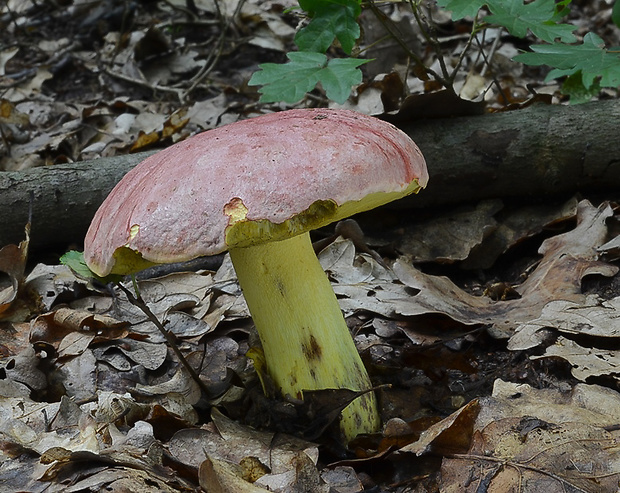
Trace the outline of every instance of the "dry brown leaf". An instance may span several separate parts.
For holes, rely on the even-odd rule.
[[[40,315],[31,322],[30,341],[35,342],[44,341],[57,347],[60,342],[71,333],[80,333],[84,335],[92,336],[91,340],[97,337],[97,341],[126,335],[122,329],[129,324],[111,317],[80,310],[75,310],[70,308],[62,307],[57,310]],[[73,338],[79,338],[75,334]]]
[[[237,464],[213,457],[207,457],[201,464],[199,468],[199,483],[204,490],[213,493],[261,493],[268,490],[265,488],[258,487],[243,479],[243,469]]]
[[[473,400],[446,418],[435,424],[430,426],[427,430],[422,433],[419,440],[403,447],[398,451],[402,453],[413,453],[419,456],[424,454],[432,450],[441,453],[456,453],[463,450],[466,450],[469,446],[473,430],[474,423],[478,414],[480,406],[477,400]]]
[[[620,297],[605,301],[601,299],[596,295],[590,295],[581,303],[561,300],[549,302],[543,309],[540,317],[519,326],[508,342],[508,348],[512,350],[521,350],[528,349],[538,346],[546,339],[550,329],[571,334],[603,338],[607,339],[620,337]]]
[[[58,347],[58,355],[60,358],[65,357],[76,356],[84,352],[89,346],[95,337],[95,335],[91,333],[92,334],[81,332],[71,332],[63,338]]]
[[[606,376],[610,377],[616,381],[620,381],[620,351],[612,349],[601,349],[590,347],[585,347],[567,338],[560,336],[551,346],[547,347],[544,354],[540,356],[532,356],[531,359],[552,358],[560,358],[567,361],[571,366],[571,374],[577,379],[584,382],[590,377],[602,376]]]
[[[74,292],[78,284],[86,285],[87,282],[76,278],[69,268],[63,265],[46,265],[41,263],[36,265],[28,275],[25,282],[29,291],[36,293],[40,299],[45,311],[51,311],[52,307],[60,295]]]
[[[480,411],[469,451],[464,454],[454,454],[445,459],[442,466],[442,490],[449,493],[485,491],[554,492],[578,491],[589,492],[615,491],[620,477],[620,432],[615,428],[619,420],[620,394],[610,389],[580,384],[571,391],[564,393],[552,390],[539,390],[526,386],[496,381],[492,397],[480,399]]]
[[[8,285],[0,284],[0,320],[7,320],[13,316],[20,318],[19,314],[8,311],[12,304],[16,299],[24,279],[25,270],[28,253],[30,230],[30,224],[27,224],[25,230],[26,239],[18,245],[9,244],[0,249],[0,272],[5,273],[8,277]]]
[[[166,323],[166,328],[177,337],[196,337],[205,335],[213,330],[207,323],[200,319],[209,309],[211,301],[209,291],[212,286],[213,279],[211,274],[198,274],[191,272],[180,272],[157,278],[140,281],[138,285],[141,296],[155,316],[161,321]],[[156,343],[165,343],[165,338],[147,317],[142,310],[128,301],[124,293],[117,290],[118,295],[116,303],[110,307],[110,312],[133,324],[130,331],[148,336],[150,341]]]
[[[439,313],[465,324],[487,324],[491,326],[491,334],[497,337],[509,337],[518,325],[532,321],[538,317],[547,303],[558,299],[581,303],[587,298],[581,292],[581,281],[584,276],[594,274],[613,276],[618,272],[618,267],[598,261],[597,247],[605,241],[607,229],[604,221],[614,213],[607,203],[597,208],[583,200],[578,207],[578,224],[574,230],[545,240],[539,250],[544,258],[524,283],[515,288],[521,295],[520,299],[495,302],[488,298],[473,296],[463,291],[447,278],[427,275],[415,269],[402,259],[397,260],[394,266],[394,272],[405,285],[420,291],[407,302],[398,302],[397,312],[406,317],[428,313]]]
[[[389,270],[378,263],[377,260],[368,254],[362,254],[356,255],[356,248],[353,241],[339,237],[322,250],[317,256],[323,268],[328,274],[330,279],[342,284],[355,284],[380,280],[392,281],[394,276]]]
[[[28,116],[16,109],[13,103],[4,99],[0,99],[0,124],[7,124],[26,125],[30,124]]]
[[[17,355],[3,361],[3,368],[8,378],[12,380],[23,384],[34,390],[43,390],[47,385],[46,375],[38,367],[40,359],[32,346],[28,346]]]
[[[59,367],[57,371],[57,376],[64,387],[68,396],[78,400],[88,400],[93,399],[96,394],[97,384],[97,361],[92,351],[89,348],[77,356],[72,358]]]
[[[86,328],[95,331],[99,331],[110,328],[119,328],[127,325],[126,323],[117,320],[111,317],[65,308],[61,308],[47,315],[52,317],[54,323],[70,331],[79,331]]]
[[[480,245],[474,248],[468,257],[461,265],[462,268],[471,269],[484,269],[489,268],[495,263],[499,256],[515,245],[541,232],[545,228],[557,222],[566,220],[575,216],[578,203],[577,198],[573,198],[560,205],[539,204],[519,207],[513,210],[504,210],[496,217],[498,225],[483,241]]]
[[[448,493],[459,493],[478,492],[483,485],[487,491],[531,493],[563,493],[570,491],[598,493],[605,491],[615,491],[620,477],[620,456],[612,450],[617,448],[620,438],[618,432],[608,432],[599,427],[577,423],[567,423],[561,426],[532,418],[506,418],[490,424],[482,431],[476,433],[470,451],[444,460],[442,467],[441,491]],[[532,427],[528,432],[524,431],[528,427]]]
[[[208,458],[212,460],[216,459],[233,465],[237,476],[242,477],[243,471],[237,467],[244,458],[253,457],[272,471],[260,477],[255,484],[269,484],[273,487],[271,491],[287,492],[292,491],[315,491],[313,490],[304,490],[301,482],[311,477],[318,477],[316,462],[318,458],[318,450],[314,444],[297,438],[281,434],[257,431],[231,420],[214,409],[212,413],[213,425],[206,429],[188,429],[177,432],[169,443],[169,449],[172,455],[182,462],[197,467]]]
[[[468,258],[472,249],[481,244],[485,238],[499,226],[493,216],[504,207],[500,200],[489,200],[478,203],[474,209],[467,207],[461,207],[450,213],[432,217],[432,219],[407,230],[399,243],[399,248],[406,254],[411,256],[417,262],[435,261],[445,263],[450,263]]]
[[[201,396],[201,391],[196,381],[191,378],[186,371],[179,369],[171,378],[159,384],[152,385],[136,384],[136,390],[144,395],[159,396],[162,398],[159,402],[171,412],[175,412],[189,422],[195,422],[196,411],[190,406],[197,404]]]
[[[620,256],[620,235],[618,235],[603,245],[598,248],[598,251],[608,260],[617,260]]]

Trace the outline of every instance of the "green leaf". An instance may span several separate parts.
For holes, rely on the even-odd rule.
[[[584,86],[581,72],[580,71],[566,78],[562,85],[562,93],[569,96],[571,104],[578,104],[590,101],[595,96],[598,94],[601,88],[599,83],[595,82],[591,87],[587,88]]]
[[[337,37],[345,53],[350,54],[360,34],[360,29],[357,19],[361,11],[360,3],[355,0],[344,0],[340,2],[322,0],[317,2],[300,2],[303,8],[312,8],[311,13],[313,18],[307,26],[299,30],[295,37],[295,42],[301,51],[311,51],[321,53],[325,53]]]
[[[327,97],[339,103],[344,103],[349,95],[352,86],[360,83],[362,79],[361,71],[357,67],[370,61],[352,58],[327,60],[326,55],[320,53],[302,52],[291,52],[286,55],[291,61],[283,65],[270,63],[259,65],[260,71],[254,73],[250,80],[248,85],[262,85],[261,92],[261,102],[277,102],[281,101],[292,103],[299,101],[320,82],[326,92]]]
[[[616,26],[620,27],[620,1],[616,0],[612,9],[612,13],[611,18],[613,22]]]
[[[529,30],[536,36],[542,40],[551,43],[558,39],[564,42],[572,42],[576,40],[572,33],[577,27],[570,24],[557,24],[554,20],[556,13],[554,0],[537,0],[526,4],[521,0],[489,0],[487,3],[492,15],[486,17],[485,21],[491,24],[497,24],[505,27],[514,36],[524,38]]]
[[[466,17],[475,17],[480,9],[486,4],[486,1],[478,0],[437,0],[438,5],[450,11],[452,15],[452,20],[456,21]]]
[[[115,275],[110,275],[103,278],[97,275],[91,271],[85,262],[83,252],[73,251],[69,251],[63,255],[60,259],[61,264],[65,265],[71,269],[77,277],[88,280],[89,279],[95,279],[103,284],[107,284],[111,282],[117,282],[121,280],[123,276]]]
[[[365,63],[372,61],[352,58],[344,58],[342,59],[333,59],[328,62],[327,66],[319,73],[319,79],[325,91],[328,98],[342,105],[350,95],[352,86],[360,84],[362,80],[362,74],[358,67]]]
[[[550,20],[556,22],[566,16],[570,14],[570,10],[569,6],[572,0],[562,0],[555,3],[554,10],[555,11],[554,15]]]
[[[605,48],[603,40],[595,34],[587,33],[581,45],[567,45],[560,43],[555,43],[548,45],[535,45],[531,47],[533,53],[525,53],[515,56],[514,60],[530,65],[547,65],[554,68],[547,76],[546,81],[559,77],[571,76],[580,72],[583,85],[588,91],[599,76],[599,83],[601,87],[618,87],[620,83],[620,54],[608,52]]]
[[[254,73],[248,83],[250,85],[262,85],[260,102],[275,102],[282,101],[292,103],[301,100],[307,92],[311,91],[316,85],[318,81],[318,72],[325,66],[327,58],[325,54],[305,52],[288,52],[287,56],[291,62],[284,64],[267,63],[259,65],[260,71]]]

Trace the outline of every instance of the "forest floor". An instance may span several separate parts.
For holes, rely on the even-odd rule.
[[[327,240],[317,256],[328,274],[379,397],[382,431],[355,439],[347,448],[334,441],[329,416],[349,397],[346,391],[313,393],[302,402],[265,397],[253,360],[245,355],[258,341],[228,256],[211,257],[193,268],[154,273],[138,282],[147,307],[173,332],[180,350],[200,374],[206,393],[186,373],[152,322],[118,289],[97,287],[58,264],[57,252],[35,252],[27,259],[28,242],[2,247],[0,254],[0,400],[0,491],[59,492],[105,491],[314,492],[459,492],[463,491],[586,492],[617,491],[620,480],[620,196],[575,195],[550,199],[493,199],[415,212],[388,207],[356,218],[365,235],[363,242],[347,237],[330,238],[334,227],[318,231],[314,240]],[[88,2],[9,0],[0,8],[1,171],[20,170],[166,147],[195,133],[291,105],[259,103],[257,90],[246,83],[261,62],[283,62],[299,20],[286,2],[219,2],[200,0],[193,2],[98,0]],[[507,36],[495,49],[496,67],[482,76],[473,55],[457,79],[463,92],[485,100],[487,112],[545,97],[548,103],[566,104],[557,81],[543,82],[544,70],[508,63],[520,44]],[[394,59],[375,52],[376,62],[365,67],[365,81],[344,106],[369,114],[397,111],[409,94],[433,90],[412,75],[402,53],[387,47]],[[578,1],[570,20],[619,46],[620,32],[609,22],[610,4]],[[461,28],[439,11],[434,14],[453,55],[465,44]],[[295,107],[329,106],[319,88]],[[400,23],[406,16],[392,5],[388,14]],[[379,28],[370,18],[364,18],[367,33]],[[596,98],[616,98],[616,91],[603,90]]]

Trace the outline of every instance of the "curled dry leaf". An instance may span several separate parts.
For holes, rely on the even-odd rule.
[[[620,256],[620,234],[598,248],[598,251],[608,260],[617,260]]]
[[[234,483],[239,479],[243,480],[243,469],[239,466],[244,459],[252,458],[268,468],[271,472],[263,475],[253,484],[268,485],[278,488],[270,491],[323,491],[304,488],[307,483],[301,483],[309,478],[319,478],[316,463],[318,456],[318,450],[314,444],[288,435],[257,431],[231,420],[214,409],[212,413],[214,429],[188,429],[177,432],[169,442],[169,450],[175,458],[191,466],[210,468],[209,464],[201,467],[205,460],[216,461],[224,468],[222,474],[234,473],[235,479],[225,479]],[[207,468],[205,479],[216,482],[208,484],[218,484],[218,472]]]
[[[508,340],[508,348],[512,350],[523,350],[535,347],[545,340],[550,328],[563,333],[601,338],[610,343],[612,339],[620,337],[620,297],[605,301],[594,295],[590,295],[581,303],[563,300],[553,301],[547,304],[538,318],[517,327],[515,334]]]
[[[554,358],[560,358],[567,361],[571,366],[571,374],[577,379],[584,382],[590,377],[598,377],[602,376],[609,377],[617,382],[620,381],[620,351],[612,349],[601,349],[593,347],[585,347],[572,340],[565,337],[559,336],[555,343],[546,348],[545,353],[539,356],[532,356],[531,359]]]
[[[254,485],[243,478],[243,468],[237,464],[213,457],[207,457],[201,464],[199,468],[199,482],[201,487],[206,491],[214,493],[263,493],[266,489]]]
[[[69,308],[62,307],[52,312],[49,312],[39,316],[31,322],[30,340],[33,342],[40,341],[44,341],[57,347],[62,340],[68,335],[74,332],[90,335],[94,337],[101,332],[105,335],[101,337],[112,336],[119,337],[119,330],[128,325],[127,323],[108,316],[92,313],[80,310],[76,310]]]
[[[407,302],[399,302],[397,308],[400,314],[406,316],[420,315],[426,313],[439,313],[465,324],[487,324],[491,326],[491,334],[497,337],[509,337],[519,324],[527,323],[538,317],[547,303],[559,299],[582,303],[587,298],[581,292],[581,279],[587,275],[596,274],[613,277],[618,271],[618,267],[598,261],[597,247],[603,243],[607,234],[606,219],[614,213],[606,202],[598,208],[583,200],[578,207],[578,224],[574,230],[545,240],[539,250],[543,257],[538,266],[524,282],[515,288],[522,298],[496,302],[488,298],[473,296],[462,290],[446,277],[431,276],[418,271],[401,259],[395,261],[394,272],[405,285],[420,291]]]
[[[620,441],[620,432],[616,429],[620,418],[620,397],[615,391],[601,387],[579,384],[571,392],[565,393],[553,390],[538,390],[529,386],[503,382],[498,380],[495,385],[492,397],[480,399],[480,411],[468,453],[450,455],[443,461],[441,490],[450,493],[479,491],[483,484],[486,490],[532,492],[560,492],[573,491],[588,492],[615,491],[620,477],[620,455],[617,445]]]
[[[9,310],[16,299],[23,282],[28,252],[30,229],[30,223],[25,227],[26,239],[18,245],[9,244],[0,249],[0,271],[8,276],[8,285],[0,284],[0,320],[6,320],[14,318],[23,318],[19,314],[13,313],[16,309]]]
[[[480,410],[480,406],[478,400],[473,400],[446,418],[435,424],[430,426],[427,430],[422,433],[419,440],[403,447],[398,451],[402,453],[413,453],[419,456],[428,452],[432,449],[434,452],[447,453],[455,453],[468,449],[472,435],[474,423]]]

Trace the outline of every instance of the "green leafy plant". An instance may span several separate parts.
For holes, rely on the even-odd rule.
[[[565,78],[562,88],[564,93],[570,95],[572,103],[587,101],[603,87],[618,87],[620,83],[620,52],[618,48],[606,48],[602,39],[593,33],[588,33],[580,44],[574,34],[576,26],[561,21],[569,12],[570,0],[536,0],[529,2],[522,0],[436,0],[439,6],[449,11],[454,22],[468,17],[473,20],[469,39],[457,63],[452,68],[445,63],[441,46],[435,35],[436,27],[422,9],[422,2],[411,0],[409,4],[422,34],[438,58],[440,70],[436,71],[426,66],[417,54],[406,46],[402,39],[382,20],[387,30],[406,51],[420,72],[425,73],[425,77],[433,79],[452,92],[455,78],[467,52],[474,44],[480,32],[490,27],[499,27],[516,37],[523,38],[531,34],[545,44],[533,44],[531,51],[514,57],[515,61],[530,65],[545,65],[552,68],[546,79]],[[363,5],[357,0],[301,0],[300,5],[310,22],[296,33],[295,42],[299,51],[288,53],[289,62],[285,64],[263,64],[250,80],[250,85],[261,85],[262,102],[282,101],[292,103],[300,100],[320,83],[329,99],[342,104],[348,97],[352,86],[359,84],[363,78],[359,66],[369,61],[351,57],[335,58],[326,54],[335,41],[346,55],[350,56],[360,35],[358,20]],[[612,20],[620,26],[620,1],[613,6]],[[378,8],[373,0],[365,5],[379,15]]]
[[[576,98],[579,102],[586,101],[602,87],[620,87],[620,53],[617,49],[613,52],[606,50],[602,39],[594,33],[588,33],[584,38],[583,43],[578,45],[569,45],[558,42],[546,45],[536,45],[531,47],[532,52],[520,54],[514,59],[529,65],[547,65],[554,68],[546,77],[546,81],[558,78],[568,76],[563,85],[564,92]]]
[[[299,30],[295,37],[295,42],[300,51],[287,53],[290,62],[283,64],[268,63],[258,66],[261,70],[253,75],[248,84],[253,85],[263,85],[261,102],[275,102],[280,101],[297,102],[320,82],[328,98],[343,104],[350,94],[351,87],[360,83],[362,79],[362,74],[358,67],[371,60],[352,58],[328,58],[325,54],[336,38],[345,54],[350,55],[360,34],[360,29],[357,19],[361,12],[360,0],[300,0],[300,6],[311,20],[306,26]]]
[[[351,86],[362,82],[362,73],[357,67],[369,61],[352,58],[340,58],[328,60],[327,56],[321,53],[309,52],[290,52],[286,55],[290,61],[286,64],[278,64],[272,63],[260,65],[262,71],[255,73],[249,84],[263,85],[261,101],[266,102],[282,101],[293,102],[300,100],[320,82],[325,90],[328,98],[343,104],[350,94]]]

